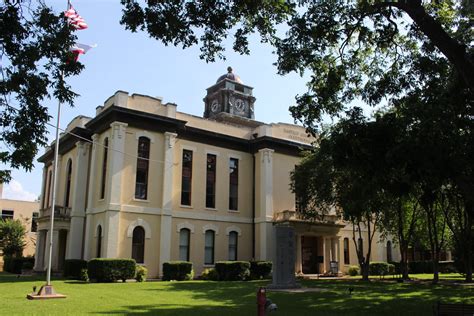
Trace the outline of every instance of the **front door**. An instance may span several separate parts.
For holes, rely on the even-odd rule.
[[[318,274],[319,270],[317,246],[318,246],[317,237],[309,236],[301,236],[302,254],[302,272],[305,274]]]

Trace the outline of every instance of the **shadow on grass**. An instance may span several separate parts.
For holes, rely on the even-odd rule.
[[[464,288],[440,285],[435,286],[428,284],[408,284],[384,281],[380,282],[375,281],[369,282],[353,280],[316,280],[302,282],[305,287],[319,288],[325,291],[300,293],[272,292],[267,293],[269,298],[278,305],[278,315],[305,315],[309,313],[316,313],[322,315],[396,315],[402,314],[413,315],[431,315],[437,301],[460,303],[474,303],[474,288]],[[174,304],[160,304],[135,307],[139,309],[136,313],[168,315],[185,315],[189,314],[200,315],[246,315],[255,313],[256,305],[256,299],[255,294],[258,287],[268,284],[268,282],[171,282],[165,287],[165,291],[183,292],[195,302],[209,302],[217,306]],[[123,306],[124,310],[117,310],[109,313],[119,313],[133,307]],[[158,295],[164,289],[147,289],[147,291],[156,291]],[[348,288],[354,289],[351,296]]]

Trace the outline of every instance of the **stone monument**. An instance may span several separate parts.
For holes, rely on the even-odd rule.
[[[288,225],[282,224],[277,224],[274,229],[275,239],[275,256],[273,260],[273,282],[267,287],[270,289],[282,289],[301,288],[300,284],[297,283],[295,277],[295,256],[296,252],[295,245],[296,242],[294,228]]]

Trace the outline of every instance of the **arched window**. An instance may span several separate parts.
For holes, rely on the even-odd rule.
[[[344,238],[343,242],[344,252],[344,264],[350,264],[349,244],[349,238]]]
[[[229,234],[229,241],[228,250],[229,260],[231,261],[235,261],[237,260],[238,246],[238,233],[234,231],[231,231]]]
[[[186,228],[184,228],[180,230],[179,249],[179,260],[184,261],[189,261],[190,255],[190,230]]]
[[[205,233],[205,259],[204,264],[214,264],[214,252],[215,236],[215,232],[212,230],[207,230]]]
[[[104,199],[105,195],[105,191],[106,179],[107,171],[108,149],[109,143],[108,138],[105,138],[104,141],[103,146],[104,144],[103,153],[102,173],[101,184],[100,199]]]
[[[138,263],[144,263],[145,233],[145,229],[141,226],[136,226],[133,231],[132,244],[132,258]]]
[[[142,136],[143,137],[139,137],[138,146],[138,153],[136,175],[136,180],[135,199],[142,199],[147,200],[147,187],[148,177],[149,161],[150,143],[150,139],[146,137]]]
[[[66,181],[65,200],[64,206],[66,207],[70,207],[70,196],[71,186],[72,168],[72,161],[73,160],[69,159],[67,165]]]
[[[387,262],[391,262],[393,261],[392,254],[392,245],[391,241],[387,241],[386,248],[387,246]]]
[[[97,258],[101,258],[101,254],[102,240],[102,229],[101,225],[98,225],[97,230],[97,252],[96,256]]]
[[[48,179],[47,190],[45,195],[46,203],[46,207],[47,209],[50,205],[51,207],[51,195],[52,177],[52,170],[50,170],[48,174]]]

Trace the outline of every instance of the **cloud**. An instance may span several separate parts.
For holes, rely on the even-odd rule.
[[[35,201],[38,197],[38,195],[34,193],[29,192],[24,189],[21,183],[16,180],[11,180],[8,184],[4,184],[3,195],[2,197],[5,199],[19,200],[30,201]]]

